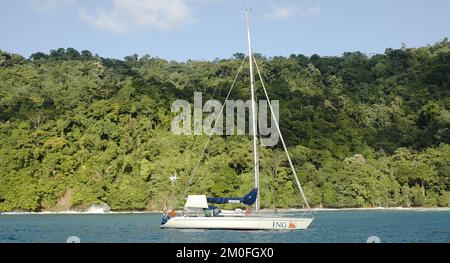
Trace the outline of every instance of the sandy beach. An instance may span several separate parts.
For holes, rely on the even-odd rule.
[[[411,207],[407,208],[403,207],[377,207],[373,208],[314,208],[310,210],[306,209],[277,209],[277,212],[285,213],[292,212],[320,212],[343,211],[426,211],[450,211],[450,207]],[[72,215],[77,214],[82,215],[105,214],[105,215],[110,214],[160,214],[164,211],[112,211],[108,212],[94,211],[60,211],[56,212],[52,211],[32,212],[24,212],[20,211],[4,212],[0,213],[2,215],[65,215],[63,214]],[[273,212],[273,209],[261,209],[261,212]]]

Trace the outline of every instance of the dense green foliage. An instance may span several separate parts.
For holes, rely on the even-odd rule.
[[[140,58],[136,55],[120,60],[107,59],[69,48],[34,54],[29,59],[0,51],[0,211],[81,208],[98,203],[108,203],[113,210],[161,209],[163,203],[176,204],[188,181],[192,170],[207,138],[203,136],[174,136],[169,129],[174,115],[169,108],[175,99],[193,100],[193,91],[202,91],[205,99],[213,98],[224,99],[243,55],[237,53],[234,58],[209,62],[201,61],[174,62],[147,56]],[[387,49],[385,53],[369,57],[359,52],[347,53],[340,57],[328,57],[295,55],[268,59],[258,55],[271,98],[280,100],[281,125],[302,183],[313,206],[336,207],[411,206],[450,206],[450,43],[446,39],[434,45],[421,48]],[[252,148],[249,136],[214,136],[188,192],[225,196],[244,194],[252,188]],[[261,190],[263,207],[299,207],[303,205],[289,171],[286,159],[279,147],[261,149]],[[242,75],[231,97],[243,99],[249,98],[248,77]],[[168,177],[175,174],[181,179],[171,184]]]

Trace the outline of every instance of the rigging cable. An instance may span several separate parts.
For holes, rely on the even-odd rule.
[[[222,115],[224,109],[226,104],[226,102],[230,96],[232,91],[241,72],[246,58],[245,56],[242,60],[241,64],[235,77],[233,81],[229,91],[225,99],[225,103],[223,104],[221,109],[214,123],[213,129],[211,131],[208,137],[207,141],[197,162],[194,168],[191,173],[190,178],[189,178],[182,195],[180,199],[180,204],[182,199],[183,200],[184,200],[186,196],[195,174],[199,165],[205,154],[206,150],[213,135],[217,124]]]
[[[254,58],[254,60],[259,77],[270,109],[272,117],[276,126],[278,132],[289,163],[291,168],[293,172],[294,177],[301,194],[302,197],[309,211],[311,212],[311,209],[307,200],[300,182],[294,167],[288,151],[278,123],[278,121],[273,110],[264,82],[261,75],[259,67],[257,63],[256,58]]]

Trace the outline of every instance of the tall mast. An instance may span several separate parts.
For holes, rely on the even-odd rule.
[[[246,17],[247,26],[248,48],[250,76],[251,97],[252,103],[252,122],[253,144],[254,170],[255,189],[257,189],[256,206],[256,211],[260,211],[260,200],[259,177],[259,164],[257,148],[257,123],[256,104],[254,92],[254,84],[253,61],[253,54],[251,44],[250,24],[249,19],[249,14],[247,9],[244,10]]]

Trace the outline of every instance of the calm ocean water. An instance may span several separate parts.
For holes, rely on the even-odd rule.
[[[0,242],[40,242],[61,243],[65,242],[69,236],[78,236],[82,242],[90,243],[113,242],[233,242],[260,242],[264,243],[305,242],[365,242],[369,236],[378,236],[382,242],[390,243],[395,242],[450,242],[450,211],[329,211],[316,213],[316,220],[307,231],[281,232],[247,231],[197,230],[161,230],[159,226],[161,215],[155,214],[126,214],[92,215],[0,215]]]

